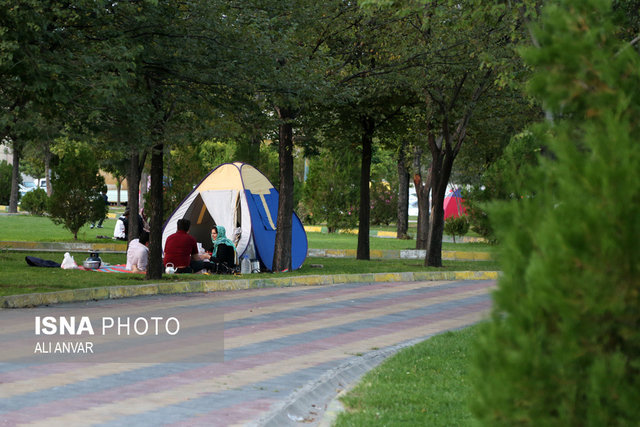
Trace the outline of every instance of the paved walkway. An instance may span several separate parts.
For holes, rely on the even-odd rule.
[[[187,317],[184,328],[216,326],[206,313],[222,310],[224,317],[224,361],[205,363],[157,363],[140,343],[137,363],[122,363],[116,355],[112,363],[60,363],[29,366],[17,363],[0,363],[0,425],[140,425],[318,425],[327,404],[339,392],[396,350],[441,332],[470,325],[482,318],[490,307],[489,292],[496,282],[492,280],[460,281],[431,281],[352,283],[325,286],[258,289],[202,294],[164,295],[57,305],[50,310],[111,310],[118,313],[149,313],[170,308]],[[4,352],[10,349],[18,331],[5,325],[0,329]],[[30,315],[29,309],[0,310],[0,324],[11,311]]]

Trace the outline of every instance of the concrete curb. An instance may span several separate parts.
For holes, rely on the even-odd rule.
[[[82,252],[95,251],[105,253],[126,253],[127,244],[119,241],[101,243],[47,242],[34,242],[12,241],[0,241],[0,249],[20,251],[33,251],[56,252]]]
[[[426,250],[370,250],[370,259],[410,259],[423,260],[426,256]],[[442,251],[442,260],[449,260],[472,261],[489,261],[493,259],[492,254],[485,252],[449,251]],[[308,256],[319,257],[342,258],[355,258],[357,253],[356,249],[309,249]]]
[[[393,238],[397,238],[397,232],[391,231],[370,231],[370,237]],[[465,243],[480,242],[485,243],[486,239],[482,237],[461,236],[456,239],[459,243]],[[306,232],[328,233],[328,228],[325,226],[310,226],[303,226]],[[340,229],[335,232],[341,234],[358,234],[358,229]],[[452,241],[451,236],[443,236],[443,241]]]
[[[339,399],[349,391],[353,386],[359,382],[363,375],[400,350],[417,344],[429,337],[415,339],[387,348],[368,352],[360,356],[355,356],[336,368],[328,371],[289,396],[280,404],[259,420],[248,425],[253,426],[272,426],[299,425],[299,423],[312,423],[318,421],[318,427],[331,427],[344,407]]]
[[[446,272],[415,272],[377,273],[299,276],[270,278],[206,280],[197,281],[105,287],[69,290],[56,292],[13,295],[0,297],[0,309],[23,308],[62,303],[144,296],[163,294],[202,293],[249,289],[277,287],[329,285],[342,283],[428,281],[453,280],[495,280],[500,273],[496,271],[448,271]]]

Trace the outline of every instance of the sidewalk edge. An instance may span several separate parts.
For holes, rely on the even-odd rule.
[[[449,271],[447,272],[412,272],[317,275],[269,278],[263,277],[252,279],[230,279],[148,284],[139,285],[102,287],[68,290],[55,292],[12,295],[0,297],[0,309],[24,308],[63,303],[111,299],[162,294],[203,293],[259,288],[330,285],[344,283],[391,282],[422,281],[457,280],[496,280],[500,273],[496,271]]]

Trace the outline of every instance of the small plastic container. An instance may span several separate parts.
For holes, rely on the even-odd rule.
[[[251,272],[251,263],[248,257],[246,255],[242,258],[241,265],[241,274],[250,274]]]

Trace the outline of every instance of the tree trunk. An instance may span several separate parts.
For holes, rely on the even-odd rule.
[[[362,129],[362,153],[361,164],[360,197],[359,222],[358,234],[357,260],[370,260],[370,238],[369,234],[370,230],[370,174],[371,168],[373,135],[375,128],[375,123],[373,118],[369,117],[363,117],[361,121]]]
[[[20,181],[20,174],[19,170],[21,154],[21,148],[12,137],[13,143],[13,147],[12,162],[13,164],[11,186],[11,191],[9,207],[9,213],[17,213],[18,209],[19,186],[18,182]]]
[[[409,180],[410,178],[406,162],[406,142],[403,141],[399,147],[398,156],[398,183],[397,218],[397,239],[408,239],[408,217],[409,199],[408,195],[409,189]]]
[[[444,229],[444,199],[452,168],[453,163],[455,156],[450,148],[451,146],[446,128],[442,131],[444,135],[438,145],[433,134],[429,133],[429,139],[432,156],[432,174],[431,178],[432,188],[432,202],[431,213],[429,217],[429,230],[425,261],[425,266],[442,267],[442,240]],[[442,127],[448,126],[446,119]]]
[[[276,109],[279,115],[281,122],[279,126],[279,178],[280,182],[275,246],[272,270],[276,272],[291,270],[292,230],[293,204],[293,192],[294,188],[293,173],[293,130],[291,121],[294,117],[294,112],[286,107],[277,107]]]
[[[117,206],[121,206],[121,193],[122,183],[122,179],[117,179],[116,190],[116,204]]]
[[[143,167],[141,170],[140,187],[140,196],[139,200],[140,206],[144,207],[145,195],[148,191],[148,174],[144,171]],[[145,157],[145,162],[146,160],[146,155]]]
[[[416,240],[416,249],[426,249],[427,245],[428,233],[429,209],[429,196],[431,187],[432,167],[429,168],[426,179],[422,178],[422,157],[423,153],[422,148],[416,146],[414,153],[414,175],[413,179],[418,201],[418,214]]]
[[[139,223],[137,219],[139,211],[138,192],[140,178],[139,163],[139,157],[138,150],[134,148],[131,152],[127,177],[128,185],[128,195],[127,206],[129,209],[128,242],[129,241],[140,236]]]
[[[440,172],[437,176],[434,172],[433,182],[432,207],[429,224],[429,233],[425,265],[437,267],[442,267],[442,241],[444,229],[444,200],[453,162],[452,158],[448,156],[440,156],[439,163]]]
[[[150,231],[149,261],[146,278],[152,280],[156,280],[161,278],[163,273],[162,254],[162,236],[163,214],[163,152],[164,148],[162,143],[158,143],[152,147],[151,166],[151,176],[150,199],[151,210],[150,215]]]
[[[50,149],[50,145],[48,142],[45,149],[45,173],[46,191],[49,198],[52,194],[51,179],[51,162],[52,154]]]

